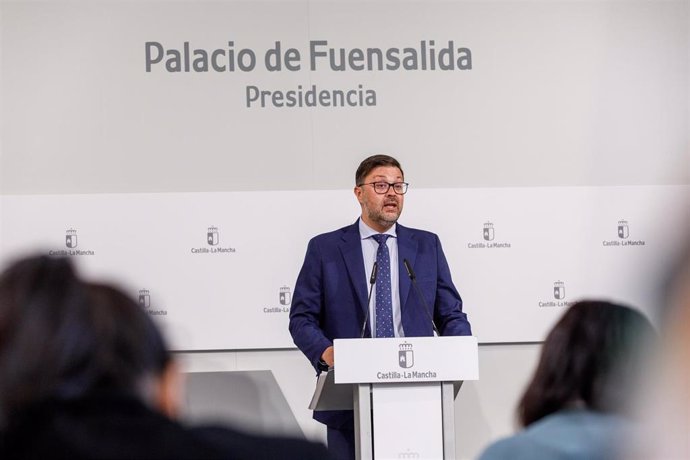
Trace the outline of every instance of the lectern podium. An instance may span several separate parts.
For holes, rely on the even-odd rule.
[[[454,398],[464,380],[478,380],[478,347],[476,337],[459,337],[423,337],[360,339],[338,339],[334,340],[335,369],[320,375],[310,408],[314,410],[354,409],[355,414],[355,439],[357,460],[396,458],[455,458]]]

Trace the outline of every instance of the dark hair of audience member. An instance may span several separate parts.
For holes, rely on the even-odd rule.
[[[548,335],[543,345],[541,357],[534,375],[519,404],[518,417],[522,425],[526,426],[562,409],[570,407],[582,407],[599,412],[625,414],[629,403],[628,398],[639,378],[643,365],[645,349],[655,334],[649,321],[639,312],[631,308],[602,301],[583,301],[575,304],[565,313]]]
[[[51,399],[76,399],[98,391],[114,391],[128,393],[146,402],[148,382],[164,372],[170,360],[164,341],[151,320],[136,302],[117,290],[105,285],[83,282],[77,277],[70,261],[63,258],[35,257],[21,260],[8,268],[0,279],[0,427],[18,411],[31,404]]]

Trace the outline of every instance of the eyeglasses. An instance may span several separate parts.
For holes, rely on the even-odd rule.
[[[358,184],[359,187],[366,185],[370,185],[373,186],[374,190],[377,194],[386,194],[392,186],[394,192],[399,195],[404,195],[407,191],[408,186],[409,184],[405,182],[388,183],[386,182],[375,182],[371,183]]]

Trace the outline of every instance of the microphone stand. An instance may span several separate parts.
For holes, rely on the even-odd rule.
[[[437,336],[441,336],[430,313],[430,309],[416,282],[416,276],[412,268],[407,259],[403,259],[403,263],[406,269],[408,275],[418,296],[421,300],[424,306],[424,310],[432,325],[433,329]]]
[[[371,298],[372,293],[376,280],[377,276],[377,272],[378,266],[376,261],[374,261],[370,278],[370,286],[367,300],[367,304],[366,315],[362,326],[360,338],[364,338],[365,331],[367,323],[369,317]]]

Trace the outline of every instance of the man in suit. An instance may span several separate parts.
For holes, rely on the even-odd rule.
[[[333,340],[337,338],[431,336],[436,328],[441,335],[471,335],[470,325],[462,309],[462,301],[452,281],[450,271],[437,236],[429,232],[404,227],[397,222],[402,210],[407,186],[401,166],[397,160],[387,155],[375,155],[363,160],[356,172],[354,193],[362,209],[361,217],[352,225],[314,237],[309,243],[304,262],[296,283],[290,314],[290,331],[295,343],[310,361],[318,373],[334,366]],[[327,425],[328,448],[336,458],[354,458],[354,428],[352,411],[322,411],[314,413],[314,418]],[[426,311],[426,307],[413,288],[405,266],[406,262],[414,270],[421,293],[432,312]],[[376,282],[368,305],[368,283],[375,263],[377,268]]]

